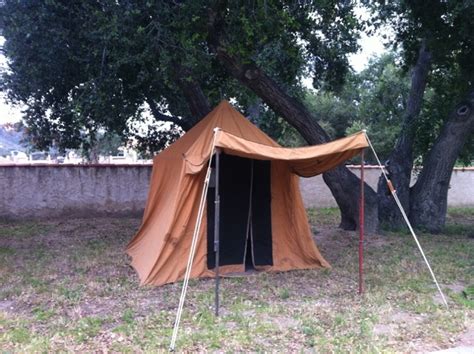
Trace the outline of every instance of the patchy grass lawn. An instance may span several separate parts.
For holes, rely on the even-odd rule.
[[[318,247],[334,268],[330,270],[295,271],[273,274],[258,274],[240,278],[226,278],[221,281],[222,297],[221,317],[215,318],[213,314],[214,281],[210,280],[191,281],[177,345],[178,350],[264,351],[387,352],[428,351],[460,345],[474,345],[474,237],[474,209],[454,209],[450,211],[446,232],[441,235],[420,234],[420,240],[448,298],[450,307],[447,311],[441,303],[426,268],[410,235],[401,233],[391,233],[366,237],[366,295],[357,296],[357,234],[336,229],[339,214],[334,209],[308,210]],[[139,287],[137,277],[123,251],[127,242],[138,228],[140,220],[121,218],[97,218],[40,222],[0,223],[0,348],[4,351],[154,351],[168,349],[180,291],[180,283],[157,288]]]

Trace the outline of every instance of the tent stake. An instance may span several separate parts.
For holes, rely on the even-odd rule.
[[[364,291],[363,263],[364,259],[364,229],[365,217],[364,212],[365,206],[364,183],[364,149],[361,151],[361,155],[360,186],[360,190],[359,213],[359,294],[362,294]]]
[[[215,173],[215,198],[214,233],[214,240],[215,262],[215,271],[216,275],[215,282],[215,315],[219,317],[219,288],[220,282],[219,265],[220,243],[220,202],[219,185],[220,163],[220,149],[217,148],[215,152],[215,160],[216,164]]]

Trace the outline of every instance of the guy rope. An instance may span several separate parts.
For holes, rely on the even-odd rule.
[[[433,271],[427,259],[419,241],[408,218],[404,209],[399,199],[395,189],[392,183],[388,177],[383,165],[382,165],[378,156],[365,130],[364,129],[364,133],[371,149],[375,157],[385,179],[388,187],[402,215],[413,237],[428,268],[432,278],[437,288],[446,307],[449,308],[447,301],[444,295]]]
[[[220,129],[215,127],[214,134],[210,150],[210,157],[200,201],[196,223],[192,239],[191,247],[187,264],[179,303],[172,335],[171,343],[169,349],[170,351],[174,351],[179,327],[181,317],[188,285],[196,249],[198,237],[200,232],[201,226],[209,183],[211,172],[211,166],[212,160],[215,150],[215,145],[217,134]]]

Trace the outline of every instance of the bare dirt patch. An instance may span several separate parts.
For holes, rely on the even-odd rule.
[[[457,345],[460,346],[470,346],[474,347],[474,325],[472,324],[471,324],[464,333],[461,334],[457,341]]]
[[[312,211],[315,239],[323,255],[332,265],[332,269],[255,274],[248,276],[222,279],[222,298],[221,317],[215,318],[213,312],[214,280],[191,281],[177,347],[189,351],[305,351],[332,352],[425,351],[447,348],[457,345],[472,345],[474,312],[472,304],[460,295],[461,287],[474,283],[472,272],[467,271],[472,265],[474,250],[473,240],[465,235],[420,235],[421,241],[448,296],[451,310],[447,311],[434,300],[436,291],[411,239],[403,234],[368,235],[365,244],[365,277],[366,293],[362,296],[357,295],[358,265],[358,234],[337,229],[334,211]],[[138,279],[124,252],[127,243],[138,228],[140,220],[131,218],[95,218],[0,224],[0,346],[7,351],[131,351],[135,352],[167,350],[180,291],[180,284],[171,284],[156,288],[138,286]],[[470,219],[459,210],[456,215],[456,224]]]

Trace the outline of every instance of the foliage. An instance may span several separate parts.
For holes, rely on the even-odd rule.
[[[397,57],[394,53],[388,53],[378,58],[375,58],[370,61],[368,67],[358,75],[353,75],[351,83],[348,87],[354,94],[347,93],[347,97],[358,103],[356,111],[358,116],[346,133],[352,133],[357,126],[365,128],[372,141],[377,152],[382,160],[385,160],[393,148],[400,131],[409,91],[409,80],[408,75],[397,67],[396,63]]]
[[[306,145],[306,143],[298,132],[282,118],[277,115],[265,105],[259,103],[258,108],[258,115],[254,116],[252,120],[254,124],[255,124],[281,145],[288,147],[297,147]]]
[[[452,109],[470,92],[474,89],[474,23],[472,19],[474,15],[474,3],[470,1],[447,0],[443,1],[419,1],[399,0],[395,1],[373,0],[363,0],[364,4],[372,9],[372,23],[376,28],[383,24],[389,24],[393,30],[395,36],[392,44],[395,49],[400,48],[402,63],[405,71],[415,63],[421,43],[425,43],[431,55],[431,71],[428,84],[429,90],[425,93],[423,110],[413,129],[417,138],[415,142],[415,150],[420,161],[426,156],[445,121],[449,119]],[[459,157],[461,163],[468,164],[474,159],[474,144],[471,139],[465,146]]]
[[[161,151],[182,135],[184,131],[175,125],[168,124],[151,124],[147,126],[147,135],[142,134],[137,130],[135,130],[135,146],[142,158],[152,158],[156,152]]]
[[[332,139],[340,138],[345,136],[345,132],[348,126],[354,117],[354,110],[356,107],[355,103],[331,92],[321,91],[319,92],[307,92],[304,102],[314,117],[318,117],[318,123],[322,126]]]
[[[10,70],[2,75],[2,87],[11,101],[26,105],[25,120],[31,140],[40,150],[56,143],[61,149],[83,147],[87,152],[97,144],[97,137],[103,131],[135,141],[142,152],[150,155],[166,146],[182,132],[178,126],[158,122],[172,115],[175,123],[192,121],[189,97],[185,96],[183,85],[196,81],[213,107],[221,98],[234,98],[246,115],[258,99],[253,93],[230,77],[220,64],[208,42],[214,31],[209,28],[209,14],[214,12],[222,18],[219,33],[227,50],[243,63],[255,63],[290,95],[300,98],[332,137],[339,137],[360,127],[366,127],[381,155],[387,156],[400,130],[400,118],[406,104],[409,84],[406,69],[414,63],[421,41],[425,40],[433,56],[433,67],[422,113],[414,128],[416,136],[415,155],[421,159],[429,150],[454,104],[472,87],[474,68],[473,51],[474,26],[472,21],[474,6],[465,1],[398,1],[364,0],[363,4],[373,10],[371,18],[365,24],[368,32],[388,23],[395,32],[394,47],[401,49],[399,58],[391,54],[372,62],[362,74],[349,73],[346,54],[356,52],[358,34],[362,27],[353,12],[353,3],[332,0],[318,1],[185,1],[175,2],[155,0],[133,2],[108,0],[79,2],[6,0],[0,10],[5,39],[4,51],[9,61]],[[284,145],[303,145],[300,135],[266,106],[260,104],[260,112],[255,122]],[[316,92],[306,93],[301,84],[301,78],[311,75]],[[471,140],[460,155],[463,162],[473,159],[474,144]],[[158,112],[149,123],[143,103],[156,105]]]
[[[393,148],[401,128],[401,124],[409,89],[409,79],[406,73],[396,66],[397,56],[393,53],[388,53],[379,57],[375,57],[371,59],[366,69],[359,73],[354,72],[348,75],[345,85],[338,93],[326,92],[307,92],[305,100],[306,105],[332,138],[339,138],[366,129],[380,157],[384,160]],[[368,156],[369,163],[375,163],[374,156]]]
[[[97,138],[97,142],[95,147],[98,154],[103,155],[117,155],[121,146],[125,145],[122,139],[119,135],[111,133],[105,133],[103,134],[99,134],[99,137]]]
[[[401,130],[410,88],[410,79],[408,73],[399,64],[401,57],[392,51],[377,57],[371,58],[365,70],[348,75],[345,85],[339,93],[325,92],[308,92],[305,101],[306,105],[312,112],[332,138],[336,138],[366,129],[382,162],[387,158],[394,147]],[[425,92],[423,107],[419,118],[413,127],[416,135],[414,150],[414,155],[417,163],[421,163],[438,135],[443,124],[449,116],[461,92],[450,89],[455,86],[454,77],[448,75],[444,81],[431,81]],[[466,145],[459,158],[459,164],[469,165],[474,157],[474,141],[470,140]],[[374,157],[369,155],[368,159],[370,163],[375,163]],[[445,89],[439,89],[443,84]]]
[[[397,66],[398,57],[395,53],[390,52],[377,57],[372,57],[366,69],[359,73],[353,72],[346,76],[346,82],[338,92],[306,90],[304,98],[305,105],[333,140],[366,129],[377,151],[382,159],[387,157],[394,146],[400,130],[410,86],[408,74]],[[257,124],[284,145],[289,146],[302,146],[304,142],[297,132],[291,129],[285,121],[267,110],[261,114]]]
[[[129,120],[141,120],[143,103],[157,90],[156,86],[166,81],[159,72],[158,49],[148,32],[143,26],[149,24],[146,8],[149,4],[134,8],[130,3],[124,2],[119,3],[111,1],[70,3],[55,1],[7,1],[1,10],[4,20],[5,52],[10,61],[10,71],[3,76],[3,85],[12,101],[21,102],[27,106],[25,119],[31,136],[38,147],[43,148],[55,141],[63,148],[76,148],[81,145],[86,151],[96,143],[97,131],[104,130],[127,137],[133,135],[129,127]],[[160,90],[171,96],[177,93],[165,86]]]
[[[356,50],[357,29],[359,25],[352,11],[352,3],[332,0],[296,2],[292,1],[189,1],[173,2],[160,0],[139,2],[103,0],[99,1],[64,2],[55,0],[31,1],[6,0],[1,8],[3,31],[6,40],[4,51],[9,60],[10,70],[3,75],[2,86],[11,101],[26,104],[25,119],[32,139],[40,149],[55,142],[63,148],[75,148],[81,145],[87,150],[96,143],[96,133],[102,131],[114,133],[126,138],[135,137],[150,152],[166,143],[145,146],[147,142],[165,141],[176,136],[176,128],[171,128],[170,134],[162,130],[151,129],[150,134],[138,136],[131,126],[144,120],[143,107],[144,102],[156,104],[162,114],[169,114],[185,121],[192,118],[188,99],[183,92],[183,83],[197,82],[212,106],[224,97],[233,97],[246,108],[256,99],[254,95],[230,78],[217,61],[207,42],[209,34],[208,19],[211,10],[223,4],[225,9],[221,12],[228,49],[244,61],[252,61],[263,67],[268,74],[284,88],[296,95],[301,94],[300,79],[309,73],[313,76],[315,86],[333,89],[340,88],[348,68],[346,54]],[[155,124],[165,116],[154,116]]]
[[[373,24],[389,23],[395,34],[394,46],[402,48],[406,67],[413,65],[416,61],[421,41],[426,41],[427,46],[432,52],[435,71],[443,77],[448,72],[453,73],[457,71],[458,78],[462,79],[460,90],[465,91],[473,84],[468,81],[473,78],[474,68],[474,63],[472,59],[474,55],[473,41],[474,25],[471,20],[474,13],[474,6],[471,1],[462,1],[450,0],[429,2],[417,0],[398,0],[389,2],[384,0],[365,0],[364,2],[372,9],[375,16]]]

